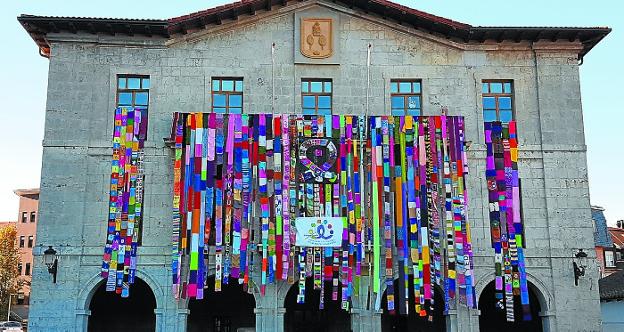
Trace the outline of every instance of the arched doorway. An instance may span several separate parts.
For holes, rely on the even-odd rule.
[[[446,318],[444,314],[444,299],[441,288],[436,286],[434,292],[434,309],[431,321],[428,317],[422,317],[416,312],[414,307],[415,299],[413,289],[413,278],[410,274],[409,281],[409,302],[408,315],[399,315],[399,280],[394,280],[395,310],[394,315],[387,310],[387,297],[385,291],[382,300],[382,307],[383,311],[381,319],[382,332],[406,331],[431,332],[446,331]]]
[[[495,288],[494,281],[491,281],[484,289],[480,295],[478,305],[480,312],[479,321],[480,331],[484,332],[495,331],[516,332],[533,331],[543,331],[542,321],[540,315],[541,307],[537,293],[539,291],[532,283],[528,283],[530,310],[531,314],[531,321],[523,321],[523,314],[519,296],[514,296],[514,310],[515,322],[507,322],[505,310],[501,310],[496,307]]]
[[[340,332],[351,331],[351,317],[349,313],[341,308],[341,286],[339,283],[339,293],[337,301],[332,300],[332,283],[329,281],[324,282],[324,308],[320,310],[320,290],[314,290],[313,278],[306,278],[305,304],[297,304],[297,297],[299,289],[297,283],[291,286],[285,298],[284,305],[286,312],[284,318],[284,332]]]
[[[194,299],[189,300],[188,307],[190,312],[187,322],[187,332],[235,332],[242,328],[254,328],[256,321],[254,310],[256,304],[254,296],[248,293],[243,290],[243,285],[239,284],[237,280],[232,278],[228,284],[222,284],[221,292],[215,292],[214,287],[215,278],[212,276],[207,279],[208,288],[204,290],[204,298],[200,300]]]
[[[88,320],[88,332],[94,332],[115,331],[150,332],[155,330],[156,322],[156,318],[154,310],[156,309],[156,299],[150,287],[142,279],[136,278],[130,289],[130,297],[124,298],[114,292],[107,292],[105,281],[100,282],[92,297],[89,305],[89,309],[91,313]]]

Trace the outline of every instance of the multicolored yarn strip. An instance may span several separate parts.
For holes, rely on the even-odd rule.
[[[523,314],[523,320],[531,320],[528,289],[523,249],[524,245],[524,228],[521,217],[520,208],[520,181],[518,173],[518,145],[515,120],[510,122],[486,122],[484,127],[487,152],[486,167],[486,176],[489,195],[489,204],[492,245],[495,251],[495,267],[496,271],[495,284],[495,291],[498,308],[506,311],[507,321],[513,322],[515,318],[514,313],[514,297],[519,296]]]
[[[434,291],[442,287],[447,304],[459,292],[459,302],[475,308],[475,298],[470,230],[467,220],[465,179],[468,161],[464,149],[464,125],[462,117],[442,116],[421,117],[361,116],[313,116],[256,114],[250,115],[192,114],[175,113],[172,138],[175,143],[172,252],[173,292],[176,298],[202,298],[209,270],[215,269],[215,290],[219,292],[221,283],[237,281],[247,288],[256,281],[262,294],[267,286],[280,280],[299,283],[298,302],[304,303],[306,278],[312,278],[314,287],[324,293],[325,281],[332,281],[332,299],[341,302],[342,309],[349,310],[354,296],[368,296],[378,307],[385,288],[389,311],[404,314],[414,310],[421,316],[432,315]],[[338,217],[344,220],[341,247],[311,248],[295,246],[295,220],[299,217]],[[372,294],[361,289],[362,275],[370,275]],[[394,293],[394,265],[399,268],[399,294]],[[214,262],[209,262],[208,247],[215,245]],[[255,267],[254,255],[261,257],[259,269]],[[410,290],[415,296],[415,303],[408,303]],[[413,289],[409,289],[409,275],[414,277]]]
[[[137,261],[137,250],[142,218],[143,184],[144,175],[143,164],[143,140],[139,137],[145,137],[144,129],[142,125],[142,112],[139,108],[123,107],[115,109],[115,115],[109,205],[109,210],[106,245],[104,251],[101,276],[106,279],[106,291],[114,291],[124,297],[128,297],[130,284],[134,283]]]

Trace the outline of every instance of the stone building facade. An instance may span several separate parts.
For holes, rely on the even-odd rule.
[[[490,244],[485,165],[482,89],[483,80],[508,80],[513,82],[513,110],[518,123],[523,214],[526,229],[526,255],[528,279],[539,305],[539,318],[544,331],[597,331],[601,330],[597,270],[593,240],[578,67],[584,55],[611,30],[604,28],[477,28],[381,0],[344,3],[319,0],[279,2],[267,0],[236,3],[166,21],[66,18],[23,15],[18,19],[50,60],[41,182],[40,211],[35,259],[41,259],[44,249],[52,245],[59,255],[58,279],[55,285],[44,264],[35,264],[29,325],[31,331],[86,331],[91,302],[102,280],[99,274],[106,231],[114,109],[117,105],[117,83],[119,75],[142,75],[149,78],[149,122],[145,153],[145,183],[144,218],[137,276],[148,285],[155,298],[155,327],[157,331],[185,331],[190,313],[186,301],[175,301],[171,294],[170,259],[172,192],[172,151],[162,139],[169,136],[173,112],[211,112],[211,80],[216,77],[241,77],[244,81],[243,113],[261,113],[281,113],[301,113],[301,78],[328,78],[333,82],[333,114],[362,114],[368,108],[370,114],[390,114],[390,82],[394,79],[421,79],[422,88],[422,115],[437,115],[446,107],[448,114],[465,116],[469,149],[469,217],[474,245],[477,298],[494,278],[494,254]],[[325,17],[333,19],[336,49],[333,58],[313,61],[300,58],[297,21],[301,17]],[[256,331],[284,331],[285,298],[291,285],[279,283],[268,287],[266,297],[254,293]],[[479,310],[457,306],[446,314],[446,329],[453,331],[479,331]],[[356,302],[350,316],[353,331],[380,331],[383,315]],[[575,287],[572,260],[579,248],[590,254],[585,274]],[[370,92],[367,98],[367,58],[370,44]]]

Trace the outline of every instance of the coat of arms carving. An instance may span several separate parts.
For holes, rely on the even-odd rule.
[[[309,58],[318,59],[330,57],[333,53],[332,19],[316,18],[302,18],[300,31],[301,39],[301,43],[300,48],[303,55]]]

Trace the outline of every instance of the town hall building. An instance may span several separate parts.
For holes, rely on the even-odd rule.
[[[50,59],[39,208],[28,331],[601,331],[598,271],[593,243],[579,70],[589,51],[610,32],[610,28],[479,27],[446,19],[385,0],[324,1],[245,0],[178,17],[156,20],[21,15],[18,20],[35,42],[41,55]],[[327,256],[328,279],[317,278],[316,262],[302,260],[306,250],[288,241],[288,226],[295,229],[295,218],[262,243],[289,214],[264,214],[262,180],[248,192],[261,220],[255,233],[250,216],[248,254],[220,250],[230,241],[230,229],[206,222],[206,247],[197,251],[195,221],[180,203],[195,194],[193,180],[183,181],[191,172],[192,149],[201,148],[201,129],[214,134],[203,138],[210,166],[211,151],[228,154],[228,136],[262,128],[248,139],[271,151],[268,177],[280,174],[288,142],[275,140],[289,137],[291,146],[309,134],[308,123],[325,128],[334,137],[313,153],[315,158],[327,153],[338,168],[334,176],[310,170],[323,188],[337,188],[348,170],[340,172],[344,135],[361,135],[361,166],[363,197],[385,197],[346,203],[341,217],[360,215],[357,230],[346,220],[343,240],[357,249],[306,251]],[[388,128],[396,128],[396,155],[410,154],[411,134],[440,143],[437,149],[422,144],[421,159],[437,153],[443,166],[447,146],[458,152],[447,157],[458,162],[460,180],[441,167],[421,171],[423,180],[438,171],[467,193],[456,200],[449,228],[423,222],[424,236],[404,242],[396,238],[404,224],[395,220],[401,200],[412,202],[412,193],[389,198],[387,165],[392,164],[398,182],[405,160],[387,161]],[[127,184],[130,196],[116,196],[120,162],[127,160],[137,177]],[[451,211],[424,192],[422,214],[435,217]],[[137,218],[113,213],[111,205],[116,199],[129,201]],[[499,222],[499,202],[513,205],[514,221]],[[118,246],[119,226],[128,232],[128,260],[114,260],[127,254]],[[120,141],[132,136],[133,152],[119,158]],[[229,263],[242,277],[222,283]],[[232,246],[248,239],[232,225]],[[411,294],[418,272],[431,271],[420,276],[423,293]],[[318,190],[290,201],[323,199]],[[492,190],[497,184],[507,188],[500,202]],[[338,287],[332,271],[346,271]],[[227,158],[215,169],[226,177]],[[240,203],[227,204],[223,191],[223,213]],[[427,188],[443,191],[443,185],[427,182]],[[465,241],[447,250],[446,241]],[[271,241],[284,244],[272,254]],[[298,161],[309,157],[298,147]],[[378,159],[365,157],[375,152],[379,144]],[[275,135],[267,146],[263,135]],[[410,260],[399,249],[411,250]],[[347,193],[341,188],[334,202]],[[257,160],[253,146],[248,158]],[[406,213],[416,205],[404,204]]]

